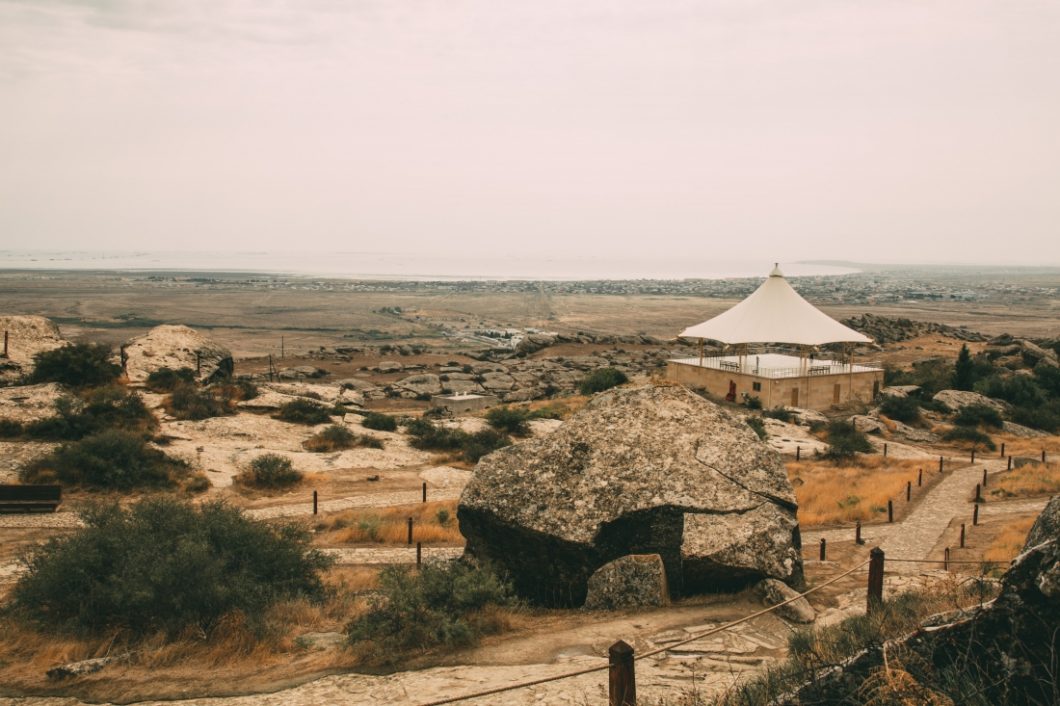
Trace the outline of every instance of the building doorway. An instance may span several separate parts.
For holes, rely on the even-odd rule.
[[[791,407],[799,407],[799,390],[797,387],[792,389],[791,394]]]

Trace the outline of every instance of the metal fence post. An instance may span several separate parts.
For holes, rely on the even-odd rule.
[[[635,672],[634,663],[634,649],[624,641],[620,640],[609,647],[608,651],[609,663],[609,706],[636,706]]]

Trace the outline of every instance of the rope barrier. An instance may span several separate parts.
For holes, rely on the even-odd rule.
[[[866,561],[798,595],[767,608],[669,645],[635,656],[636,661],[659,654],[726,630],[774,611],[838,581],[865,567],[870,562]],[[599,666],[582,669],[520,683],[455,697],[423,703],[417,706],[441,706],[530,687],[602,671],[609,670],[610,664],[604,664]]]

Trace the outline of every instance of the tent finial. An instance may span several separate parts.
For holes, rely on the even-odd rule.
[[[779,263],[774,263],[774,267],[771,273],[770,272],[770,277],[783,277],[783,274],[779,268]]]

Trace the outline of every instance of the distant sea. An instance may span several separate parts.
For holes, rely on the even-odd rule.
[[[261,252],[182,252],[0,251],[0,269],[66,271],[106,271],[244,273],[349,279],[446,280],[552,280],[717,279],[767,276],[774,264],[769,260],[722,260],[690,257],[677,260],[653,260],[649,258],[620,258],[489,256],[458,257],[450,255],[434,256],[371,252],[331,252],[309,253]],[[781,262],[781,268],[787,276],[838,275],[857,272],[855,268],[818,264]]]

